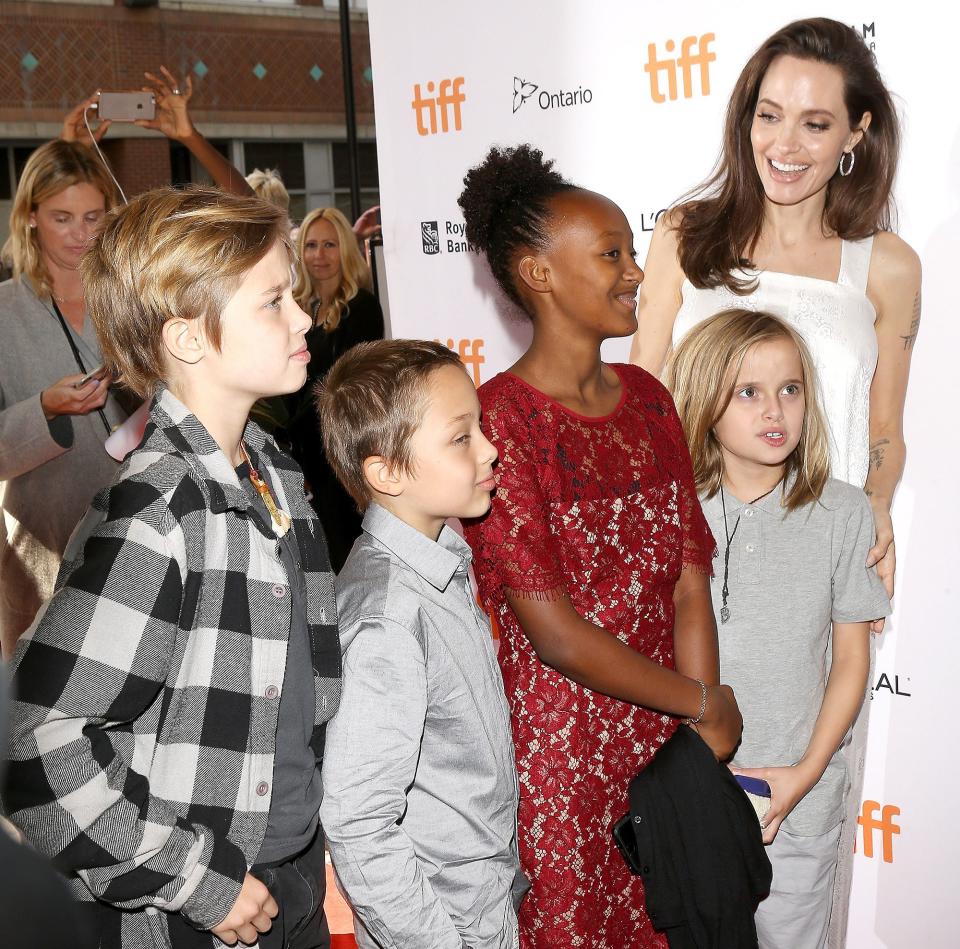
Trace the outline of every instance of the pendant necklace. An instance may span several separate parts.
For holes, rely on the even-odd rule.
[[[292,525],[292,518],[277,505],[269,486],[252,464],[244,445],[241,440],[240,448],[241,455],[248,467],[250,481],[258,492],[271,516],[272,528],[277,537],[282,537],[288,532]]]
[[[720,613],[721,624],[726,624],[730,618],[730,611],[728,605],[729,591],[728,587],[729,571],[729,560],[732,543],[738,529],[743,510],[747,507],[755,504],[772,493],[781,482],[753,500],[742,506],[734,525],[732,532],[728,531],[727,515],[724,490],[721,484],[720,488],[726,543],[724,554],[724,573],[721,594],[722,601]]]

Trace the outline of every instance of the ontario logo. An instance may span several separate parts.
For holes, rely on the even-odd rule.
[[[590,104],[593,99],[592,89],[579,86],[575,89],[551,91],[521,77],[514,76],[513,93],[513,113],[516,114],[532,97],[540,109],[545,111],[551,109]]]

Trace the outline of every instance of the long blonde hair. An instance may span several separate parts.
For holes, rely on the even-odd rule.
[[[110,210],[116,202],[118,196],[113,182],[106,168],[88,148],[79,144],[60,140],[53,140],[38,147],[27,160],[18,185],[9,221],[10,234],[2,250],[2,258],[12,266],[14,277],[25,276],[31,281],[40,298],[52,296],[52,282],[44,262],[36,229],[30,227],[30,216],[40,204],[75,184],[88,183],[104,194],[106,210]]]
[[[711,498],[720,490],[723,467],[721,447],[713,429],[726,410],[734,394],[734,386],[747,352],[757,344],[786,339],[796,346],[802,363],[805,394],[805,407],[801,437],[797,446],[786,460],[784,482],[793,474],[797,475],[784,499],[785,508],[792,511],[819,499],[829,477],[829,435],[819,403],[816,377],[809,351],[801,336],[777,317],[765,312],[737,308],[719,312],[694,327],[675,349],[668,364],[665,382],[673,395],[691,454],[697,491]]]
[[[310,228],[317,220],[326,220],[335,228],[339,243],[341,270],[340,283],[332,299],[323,302],[315,317],[315,323],[324,327],[328,332],[336,329],[348,307],[349,301],[355,297],[360,288],[371,289],[370,271],[360,252],[356,238],[346,217],[336,208],[327,207],[313,210],[305,218],[300,226],[297,242],[297,277],[293,290],[293,294],[298,304],[308,313],[311,300],[316,296],[311,279],[303,262],[304,249]]]

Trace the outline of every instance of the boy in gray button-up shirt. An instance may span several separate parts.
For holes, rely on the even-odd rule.
[[[415,341],[382,341],[356,346],[330,370],[320,402],[326,453],[345,487],[366,511],[362,531],[339,577],[337,595],[344,666],[340,713],[328,729],[323,771],[324,793],[321,815],[337,875],[358,917],[358,946],[406,949],[508,949],[519,943],[512,893],[518,872],[515,835],[518,792],[507,707],[486,618],[475,604],[469,580],[470,548],[444,521],[450,517],[480,517],[489,507],[496,450],[479,431],[480,411],[473,385],[455,355],[438,344]]]

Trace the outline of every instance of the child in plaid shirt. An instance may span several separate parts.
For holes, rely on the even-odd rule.
[[[88,303],[111,375],[153,401],[143,443],[129,455],[113,484],[98,495],[67,548],[54,596],[20,643],[14,658],[16,700],[5,803],[15,824],[64,872],[98,929],[102,949],[253,944],[302,948],[330,945],[322,910],[324,883],[323,836],[318,820],[325,725],[339,703],[340,655],[333,584],[324,538],[304,492],[301,471],[247,415],[258,398],[296,391],[306,381],[308,319],[291,296],[291,255],[285,214],[260,201],[201,189],[183,192],[166,189],[145,194],[110,214],[82,266]]]

